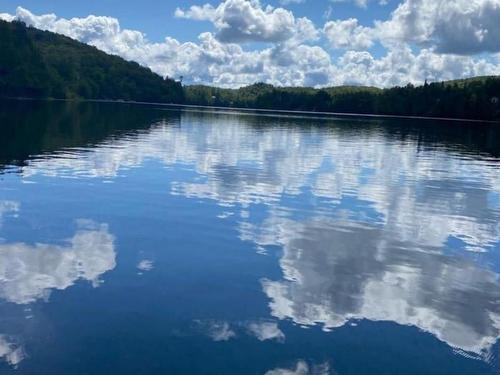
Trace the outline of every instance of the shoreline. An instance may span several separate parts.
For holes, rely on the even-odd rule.
[[[154,102],[133,101],[104,99],[66,99],[44,98],[0,98],[0,100],[41,101],[85,102],[106,103],[132,104],[158,106],[173,108],[213,109],[218,110],[222,110],[230,112],[240,112],[256,114],[271,114],[275,113],[279,114],[304,115],[308,117],[319,114],[319,118],[327,119],[331,117],[363,118],[376,119],[399,119],[454,122],[461,122],[485,124],[500,124],[500,121],[473,119],[424,116],[391,115],[381,114],[369,114],[357,113],[335,112],[311,111],[290,110],[276,109],[253,108],[235,107],[213,106],[186,104],[181,104]]]

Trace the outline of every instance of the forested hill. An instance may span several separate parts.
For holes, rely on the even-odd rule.
[[[479,77],[470,79],[428,84],[417,86],[410,85],[385,89],[370,87],[345,86],[320,89],[293,87],[285,88],[259,83],[238,89],[225,89],[206,86],[184,86],[171,79],[164,79],[147,68],[115,56],[109,55],[95,48],[58,34],[27,27],[22,23],[0,21],[0,97],[58,98],[63,99],[101,99],[122,100],[250,108],[368,114],[462,118],[488,120],[500,120],[500,77]]]
[[[95,48],[58,34],[27,27],[23,23],[0,21],[0,97],[56,98],[63,99],[113,99],[183,103],[183,90],[181,84],[170,79],[165,79],[136,63],[126,61],[119,57],[109,55]]]
[[[470,79],[427,84],[420,86],[408,85],[404,87],[396,87],[388,89],[382,89],[370,87],[356,87],[350,86],[319,89],[294,87],[284,88],[275,87],[262,83],[237,89],[223,89],[206,86],[191,86],[185,87],[186,102],[191,104],[252,108],[290,110],[317,111],[347,113],[390,115],[439,117],[491,120],[500,120],[500,77],[479,77]]]

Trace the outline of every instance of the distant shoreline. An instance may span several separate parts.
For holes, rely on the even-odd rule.
[[[480,123],[487,124],[500,124],[500,121],[443,117],[421,116],[387,115],[375,114],[352,113],[340,112],[306,111],[274,109],[234,107],[214,106],[154,102],[134,101],[104,99],[68,99],[46,98],[11,97],[0,98],[0,100],[37,101],[44,101],[48,102],[52,101],[73,102],[77,103],[82,102],[107,103],[147,105],[152,106],[160,106],[172,108],[214,109],[219,110],[224,110],[230,112],[235,112],[237,111],[256,114],[270,114],[274,113],[283,114],[288,114],[305,115],[310,118],[313,114],[323,116],[318,118],[328,119],[330,117],[366,118],[375,119],[397,119],[420,120],[455,122]]]
[[[271,113],[308,115],[308,117],[312,115],[319,115],[324,116],[345,117],[353,118],[357,117],[377,119],[382,119],[386,118],[391,119],[402,119],[425,120],[456,122],[481,123],[490,124],[500,124],[500,121],[484,120],[472,119],[419,116],[387,115],[337,112],[306,111],[269,109],[234,107],[212,106],[166,103],[156,102],[131,101],[119,100],[91,99],[78,99],[74,100],[68,99],[55,99],[21,98],[8,98],[6,99],[22,100],[45,101],[85,102],[108,103],[128,104],[149,105],[163,106],[173,108],[178,107],[183,108],[218,109],[216,110],[237,111],[251,113],[260,113],[273,114]]]
[[[160,104],[160,105],[172,107],[191,108],[213,109],[246,112],[279,113],[286,114],[317,115],[341,117],[358,117],[375,118],[410,119],[431,120],[435,120],[459,122],[482,123],[498,124],[500,121],[493,121],[472,119],[450,118],[438,117],[416,116],[390,115],[367,114],[357,113],[332,112],[312,111],[281,110],[254,108],[228,107],[195,105],[167,104]],[[138,104],[151,104],[158,105],[155,103],[151,103],[135,102]]]

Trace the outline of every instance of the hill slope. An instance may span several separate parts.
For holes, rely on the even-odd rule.
[[[109,55],[95,48],[58,34],[27,27],[22,23],[0,21],[0,96],[71,99],[75,98],[96,99],[118,99],[144,101],[171,102],[179,103],[183,101],[183,91],[181,84],[169,79],[165,79],[134,62],[128,62],[119,57]]]

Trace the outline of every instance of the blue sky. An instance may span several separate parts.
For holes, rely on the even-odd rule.
[[[130,60],[134,60],[165,76],[185,76],[188,83],[206,83],[221,86],[236,87],[260,81],[281,85],[329,86],[347,84],[387,86],[422,83],[426,78],[431,81],[500,73],[500,0],[225,0],[221,1],[99,0],[0,0],[1,17],[8,20],[16,18],[36,27],[64,34]]]
[[[71,0],[22,0],[18,1],[8,0],[0,0],[0,12],[15,13],[16,7],[21,6],[37,14],[54,13],[61,17],[69,18],[76,17],[85,17],[89,14],[111,16],[119,19],[122,27],[143,31],[152,41],[159,41],[168,35],[182,41],[194,40],[200,33],[210,29],[210,23],[200,24],[195,24],[173,17],[177,7],[187,8],[192,5],[208,3],[216,5],[221,1],[195,1],[191,0],[183,1],[161,0]],[[331,18],[345,18],[356,17],[364,24],[369,25],[376,19],[382,19],[387,17],[397,4],[397,0],[392,0],[386,5],[381,5],[377,2],[370,2],[367,8],[358,7],[353,1],[338,2],[334,3],[330,0],[313,0],[305,3],[292,3],[285,6],[292,11],[298,16],[307,17],[319,25],[325,21],[325,14],[330,6],[332,10]],[[264,3],[278,7],[283,6],[279,1],[269,1]]]

